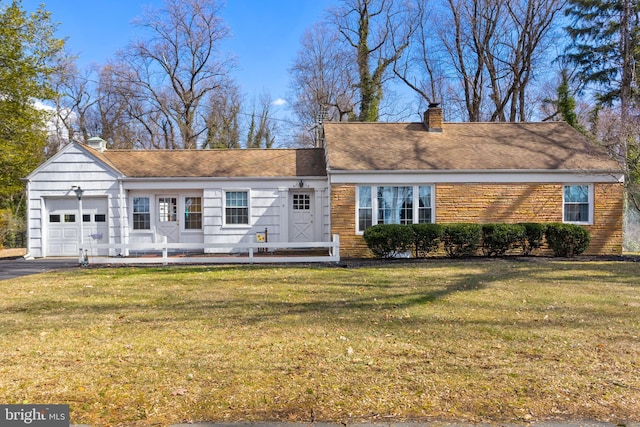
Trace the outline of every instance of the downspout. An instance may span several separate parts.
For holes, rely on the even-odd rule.
[[[26,214],[26,231],[27,253],[22,258],[26,260],[31,260],[35,258],[31,254],[30,250],[31,246],[30,235],[30,221],[31,217],[30,202],[30,187],[31,181],[28,179],[26,179],[26,188],[25,192],[26,194],[26,201],[25,199],[26,207],[25,206]]]

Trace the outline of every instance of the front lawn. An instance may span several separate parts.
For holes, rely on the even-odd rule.
[[[97,425],[157,425],[193,421],[271,420],[340,422],[422,420],[477,422],[525,421],[578,418],[622,423],[640,421],[640,264],[630,262],[536,261],[491,260],[429,261],[408,264],[392,263],[351,268],[317,267],[234,266],[90,269],[57,272],[0,282],[0,403],[69,403],[73,422]]]

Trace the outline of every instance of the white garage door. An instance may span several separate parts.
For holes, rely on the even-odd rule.
[[[85,198],[82,202],[83,206],[82,217],[80,217],[78,200],[74,198],[67,198],[63,199],[46,199],[47,215],[47,256],[78,256],[80,247],[80,221],[82,221],[84,248],[91,249],[91,245],[97,243],[108,243],[108,233],[107,198]],[[106,255],[106,250],[99,253]],[[92,253],[97,254],[95,248]]]

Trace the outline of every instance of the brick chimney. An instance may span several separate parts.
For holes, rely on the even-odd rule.
[[[430,103],[428,109],[424,113],[424,119],[423,123],[428,132],[443,132],[442,123],[443,125],[443,113],[439,103]]]

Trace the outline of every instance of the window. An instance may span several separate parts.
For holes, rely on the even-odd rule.
[[[225,221],[227,225],[242,224],[249,225],[248,191],[234,191],[232,192],[226,192],[225,217]]]
[[[419,186],[419,195],[418,218],[418,223],[432,223],[431,194],[431,186]]]
[[[106,222],[106,215],[104,214],[96,214],[94,217],[95,222]]]
[[[149,197],[133,197],[133,230],[150,230],[150,210]]]
[[[170,197],[160,197],[158,200],[158,217],[160,222],[176,222],[177,218],[177,199]]]
[[[378,187],[377,191],[378,211],[378,224],[409,224],[413,223],[413,187]]]
[[[201,197],[185,197],[184,226],[186,230],[198,230],[202,229],[202,202]]]
[[[591,193],[589,185],[564,185],[563,200],[564,222],[573,223],[591,223]]]
[[[371,191],[371,187],[367,186],[358,187],[358,197],[359,201],[358,214],[358,230],[363,231],[372,225],[372,216],[373,208]]]
[[[91,215],[89,214],[83,214],[83,222],[91,222]]]
[[[60,215],[55,214],[51,214],[49,217],[49,222],[52,223],[59,223],[61,222],[61,218]]]
[[[357,232],[361,233],[369,227],[375,224],[400,224],[429,223],[434,222],[433,201],[433,191],[431,185],[419,186],[408,185],[406,186],[358,186],[357,191],[357,205],[356,209],[357,221]]]
[[[74,223],[76,222],[75,215],[73,214],[65,214],[64,217],[64,222],[67,223]]]
[[[293,194],[293,210],[310,210],[310,195],[306,194]]]

